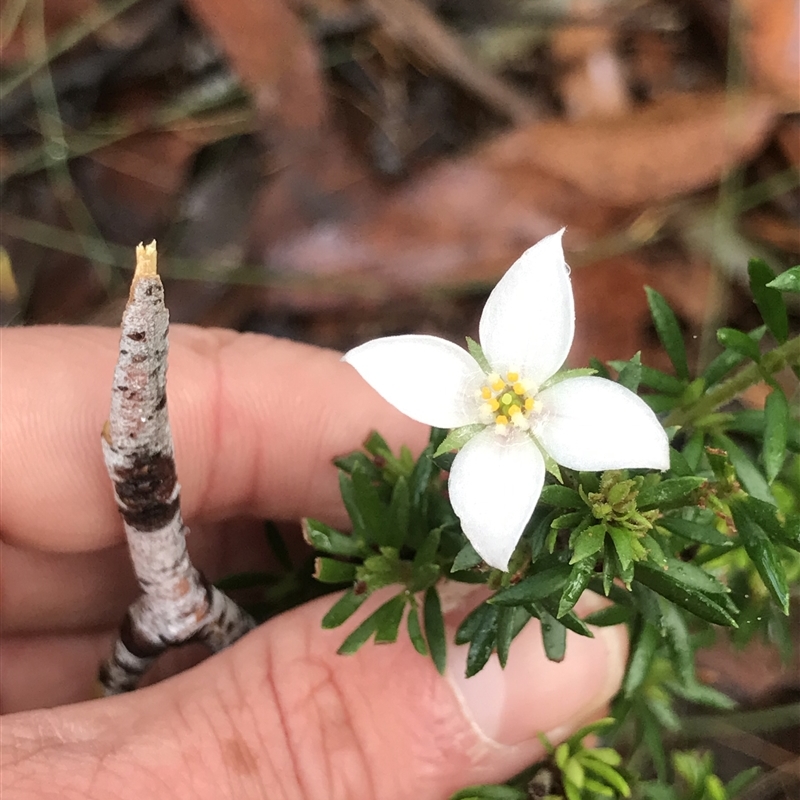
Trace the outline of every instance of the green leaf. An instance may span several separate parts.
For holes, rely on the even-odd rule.
[[[556,662],[561,662],[565,656],[567,628],[558,620],[542,608],[540,614],[542,638],[546,655],[549,660]]]
[[[726,784],[725,789],[727,796],[732,800],[746,788],[761,772],[761,768],[756,766],[740,772],[735,776]]]
[[[428,533],[416,553],[413,562],[414,566],[419,566],[429,564],[435,560],[437,555],[441,538],[441,528],[436,528],[428,532]]]
[[[685,686],[696,683],[694,656],[694,652],[691,642],[688,627],[682,614],[673,604],[662,600],[660,606],[662,613],[662,622],[664,634],[669,648],[671,658],[676,674]]]
[[[597,558],[592,556],[574,564],[560,599],[557,612],[557,618],[561,618],[573,608],[587,587],[590,580],[593,575]]]
[[[590,367],[595,370],[595,373],[600,377],[608,379],[611,377],[609,372],[605,365],[595,357],[591,357],[589,360]]]
[[[484,602],[467,615],[458,628],[455,637],[455,643],[459,645],[465,644],[471,641],[476,631],[481,624],[483,616],[488,612],[488,605]]]
[[[416,605],[412,605],[409,610],[407,621],[407,627],[409,635],[413,645],[417,652],[424,656],[428,655],[428,648],[420,626],[419,615]]]
[[[632,697],[646,679],[651,664],[661,639],[658,629],[649,623],[645,623],[640,630],[632,649],[622,688],[622,692],[625,697]]]
[[[623,572],[628,572],[633,562],[639,560],[637,551],[635,547],[636,538],[632,531],[612,525],[608,527],[608,532],[614,545],[616,554]],[[630,582],[626,580],[626,584]]]
[[[389,509],[389,515],[390,523],[388,545],[400,549],[408,537],[410,516],[410,497],[407,479],[401,475],[397,480],[393,489]]]
[[[735,544],[732,539],[717,530],[712,523],[703,524],[685,519],[678,516],[665,516],[658,520],[657,526],[688,540],[719,547],[731,547]]]
[[[340,469],[338,474],[340,494],[353,526],[353,535],[355,539],[366,540],[366,525],[362,514],[356,499],[356,492],[351,475]]]
[[[743,449],[730,438],[722,434],[714,434],[712,439],[718,448],[724,450],[735,469],[738,477],[747,492],[761,500],[774,505],[775,501],[768,484],[765,478],[752,460]]]
[[[766,400],[765,407],[765,432],[762,453],[767,480],[770,484],[774,481],[781,469],[786,456],[787,439],[790,417],[788,402],[784,393],[780,388],[776,387],[770,393]]]
[[[641,353],[637,352],[628,362],[625,362],[618,376],[618,383],[636,394],[638,390],[642,374],[641,357]]]
[[[645,287],[649,306],[657,333],[675,369],[678,378],[689,379],[689,373],[685,347],[683,338],[677,318],[661,294],[649,287]]]
[[[506,667],[511,642],[515,633],[516,616],[518,611],[525,611],[517,607],[505,607],[500,609],[497,622],[497,628],[496,647],[499,661],[502,668]]]
[[[637,508],[644,510],[672,505],[682,500],[693,491],[705,483],[707,479],[697,476],[688,476],[663,480],[651,486],[645,486],[637,495]]]
[[[751,339],[746,333],[733,328],[720,328],[717,332],[717,339],[720,345],[760,364],[761,354],[758,344]]]
[[[725,350],[713,360],[703,372],[703,378],[707,387],[712,387],[733,369],[738,366],[743,362],[745,357],[732,350]],[[754,342],[759,342],[766,332],[766,326],[761,326],[747,334]]]
[[[506,589],[501,590],[490,599],[489,604],[500,606],[510,606],[523,605],[531,601],[539,600],[557,592],[561,592],[571,572],[569,565],[559,565],[530,576],[526,578],[519,583]]]
[[[572,564],[581,561],[599,552],[602,548],[605,541],[606,527],[602,524],[598,524],[586,528],[578,533],[573,544],[573,554],[569,564]]]
[[[774,273],[766,263],[759,259],[751,259],[748,265],[748,271],[750,282],[750,286],[755,302],[764,321],[775,338],[781,343],[786,342],[788,335],[788,318],[785,304],[779,290],[769,284],[776,279]]]
[[[559,508],[570,509],[577,509],[585,507],[585,503],[578,492],[566,486],[555,484],[550,484],[543,487],[539,500],[539,502]]]
[[[433,455],[434,460],[452,451],[461,449],[469,440],[482,431],[486,429],[486,425],[476,423],[459,427],[451,430],[439,446]]]
[[[361,467],[374,480],[379,480],[381,476],[380,471],[372,460],[364,453],[360,451],[356,451],[344,456],[335,458],[334,463],[336,467],[350,475],[357,466]]]
[[[356,564],[337,560],[325,557],[319,557],[315,559],[315,566],[314,575],[315,579],[323,583],[335,584],[352,582],[355,578],[356,574]]]
[[[786,574],[775,546],[767,534],[751,517],[748,513],[748,506],[741,502],[731,503],[731,512],[740,537],[748,554],[755,565],[765,585],[786,616],[789,612],[789,589]]]
[[[612,787],[621,795],[626,798],[631,796],[631,790],[629,785],[619,772],[611,766],[601,760],[593,758],[591,750],[587,750],[582,756],[581,761],[585,768],[601,778],[607,784]]]
[[[457,572],[473,568],[481,563],[483,559],[475,550],[471,543],[467,542],[462,548],[456,556],[452,565],[451,572]]]
[[[363,603],[369,595],[369,592],[356,593],[351,589],[342,595],[325,615],[321,624],[323,629],[330,629],[338,627],[346,621]]]
[[[439,673],[444,674],[446,663],[446,637],[444,623],[439,596],[435,586],[426,590],[424,605],[424,615],[425,633],[430,651],[431,657]]]
[[[654,567],[646,562],[639,562],[635,567],[635,578],[649,588],[699,617],[719,625],[736,627],[736,621],[722,604],[725,602],[722,596],[713,599],[697,588],[691,581],[687,583],[673,566],[678,562],[672,561],[669,569]]]
[[[591,626],[598,627],[608,627],[630,622],[637,613],[628,606],[620,605],[615,604],[595,611],[583,618],[584,623]]]
[[[349,557],[361,556],[363,547],[362,543],[352,536],[342,533],[319,521],[305,517],[301,523],[303,536],[306,542],[317,550],[328,554]]]
[[[497,636],[497,625],[500,609],[492,606],[486,606],[486,612],[481,616],[480,621],[472,636],[466,662],[466,677],[471,677],[479,672],[484,667],[495,648]]]
[[[640,383],[659,392],[673,396],[679,396],[684,390],[686,386],[685,382],[673,376],[647,366],[640,365]],[[620,373],[630,362],[615,360],[608,363]]]
[[[466,337],[467,347],[469,352],[478,364],[484,373],[488,374],[492,372],[491,367],[480,344],[468,336]]]
[[[379,618],[376,627],[375,640],[375,644],[392,643],[397,640],[399,628],[405,608],[406,601],[405,596],[401,594],[393,598],[385,604],[379,610]]]
[[[521,790],[509,786],[495,785],[479,785],[463,789],[451,796],[450,800],[526,800],[528,794]]]
[[[800,266],[795,266],[785,271],[776,278],[768,283],[767,287],[775,289],[782,292],[800,292]]]

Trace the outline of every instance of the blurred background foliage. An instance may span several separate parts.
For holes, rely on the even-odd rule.
[[[748,288],[747,261],[760,257],[778,272],[800,261],[800,3],[794,0],[4,0],[0,12],[0,316],[3,325],[62,323],[117,325],[127,296],[134,244],[157,238],[172,321],[246,329],[344,349],[378,335],[424,331],[458,340],[475,329],[488,289],[527,246],[564,225],[580,324],[569,364],[584,367],[592,357],[621,366],[639,350],[647,367],[672,370],[649,313],[644,284],[654,287],[675,310],[694,375],[718,356],[717,327],[751,330],[762,323]],[[733,658],[734,641],[698,650],[699,677],[742,703],[730,723],[695,715],[690,739],[715,751],[717,771],[726,779],[753,763],[767,768],[754,797],[796,797],[800,783],[797,624],[781,652],[755,640]],[[762,408],[768,388],[761,384],[742,397],[743,408]],[[702,784],[706,764],[684,761],[676,771]],[[786,295],[791,331],[798,329],[797,297]],[[310,579],[291,591],[312,593]]]

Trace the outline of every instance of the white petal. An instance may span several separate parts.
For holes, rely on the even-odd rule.
[[[574,334],[574,305],[572,289],[561,243],[563,229],[557,233],[546,237],[525,252],[510,268],[491,293],[484,308],[479,327],[480,343],[492,367],[498,370],[515,368],[539,385],[556,372],[563,364],[571,346]]]
[[[483,373],[477,363],[467,351],[451,342],[437,337],[422,335],[404,335],[373,340],[351,350],[343,356],[342,360],[352,365],[381,396],[410,418],[428,425],[445,428],[457,427],[478,421],[478,403],[472,394],[480,384]]]
[[[452,465],[448,484],[451,503],[461,522],[462,530],[475,549],[490,566],[504,570],[535,507],[543,486],[545,475],[544,459],[527,434],[513,433],[504,438],[495,433],[493,428],[489,428],[467,442],[457,455]]]
[[[669,447],[666,433],[653,412],[640,397],[617,383],[599,377],[580,377],[565,380],[540,393],[538,397],[542,404],[542,411],[533,430],[545,449],[557,463],[569,468],[588,471],[629,468],[649,468],[663,470],[669,468]]]

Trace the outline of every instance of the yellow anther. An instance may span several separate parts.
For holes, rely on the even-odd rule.
[[[508,372],[507,374],[507,378],[508,382],[513,384],[519,380],[519,374],[516,372]]]
[[[509,421],[507,417],[503,415],[498,415],[495,420],[496,424],[499,425],[507,425]]]
[[[525,409],[529,411],[533,409],[534,407],[535,402],[533,398],[527,397],[524,402]]]
[[[525,394],[525,388],[521,382],[518,381],[513,384],[513,390],[517,395],[521,395]]]
[[[491,409],[493,412],[498,410],[500,405],[497,399],[493,398],[492,397],[489,401],[489,405]]]
[[[495,391],[501,391],[505,386],[505,382],[499,378],[493,382],[491,386]]]
[[[511,405],[508,409],[508,413],[509,417],[513,417],[521,413],[521,409],[517,404]]]
[[[503,404],[508,405],[512,403],[513,399],[512,394],[507,392],[501,396],[501,401]]]
[[[487,386],[483,386],[481,390],[481,394],[483,398],[487,400],[490,399],[491,395],[491,389]]]

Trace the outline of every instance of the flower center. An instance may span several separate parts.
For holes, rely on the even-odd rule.
[[[535,398],[535,387],[532,382],[521,377],[518,372],[512,370],[503,375],[493,373],[488,375],[479,392],[481,421],[487,424],[495,423],[497,434],[506,435],[509,431],[509,425],[521,430],[528,430],[530,426],[529,417],[540,405]]]

